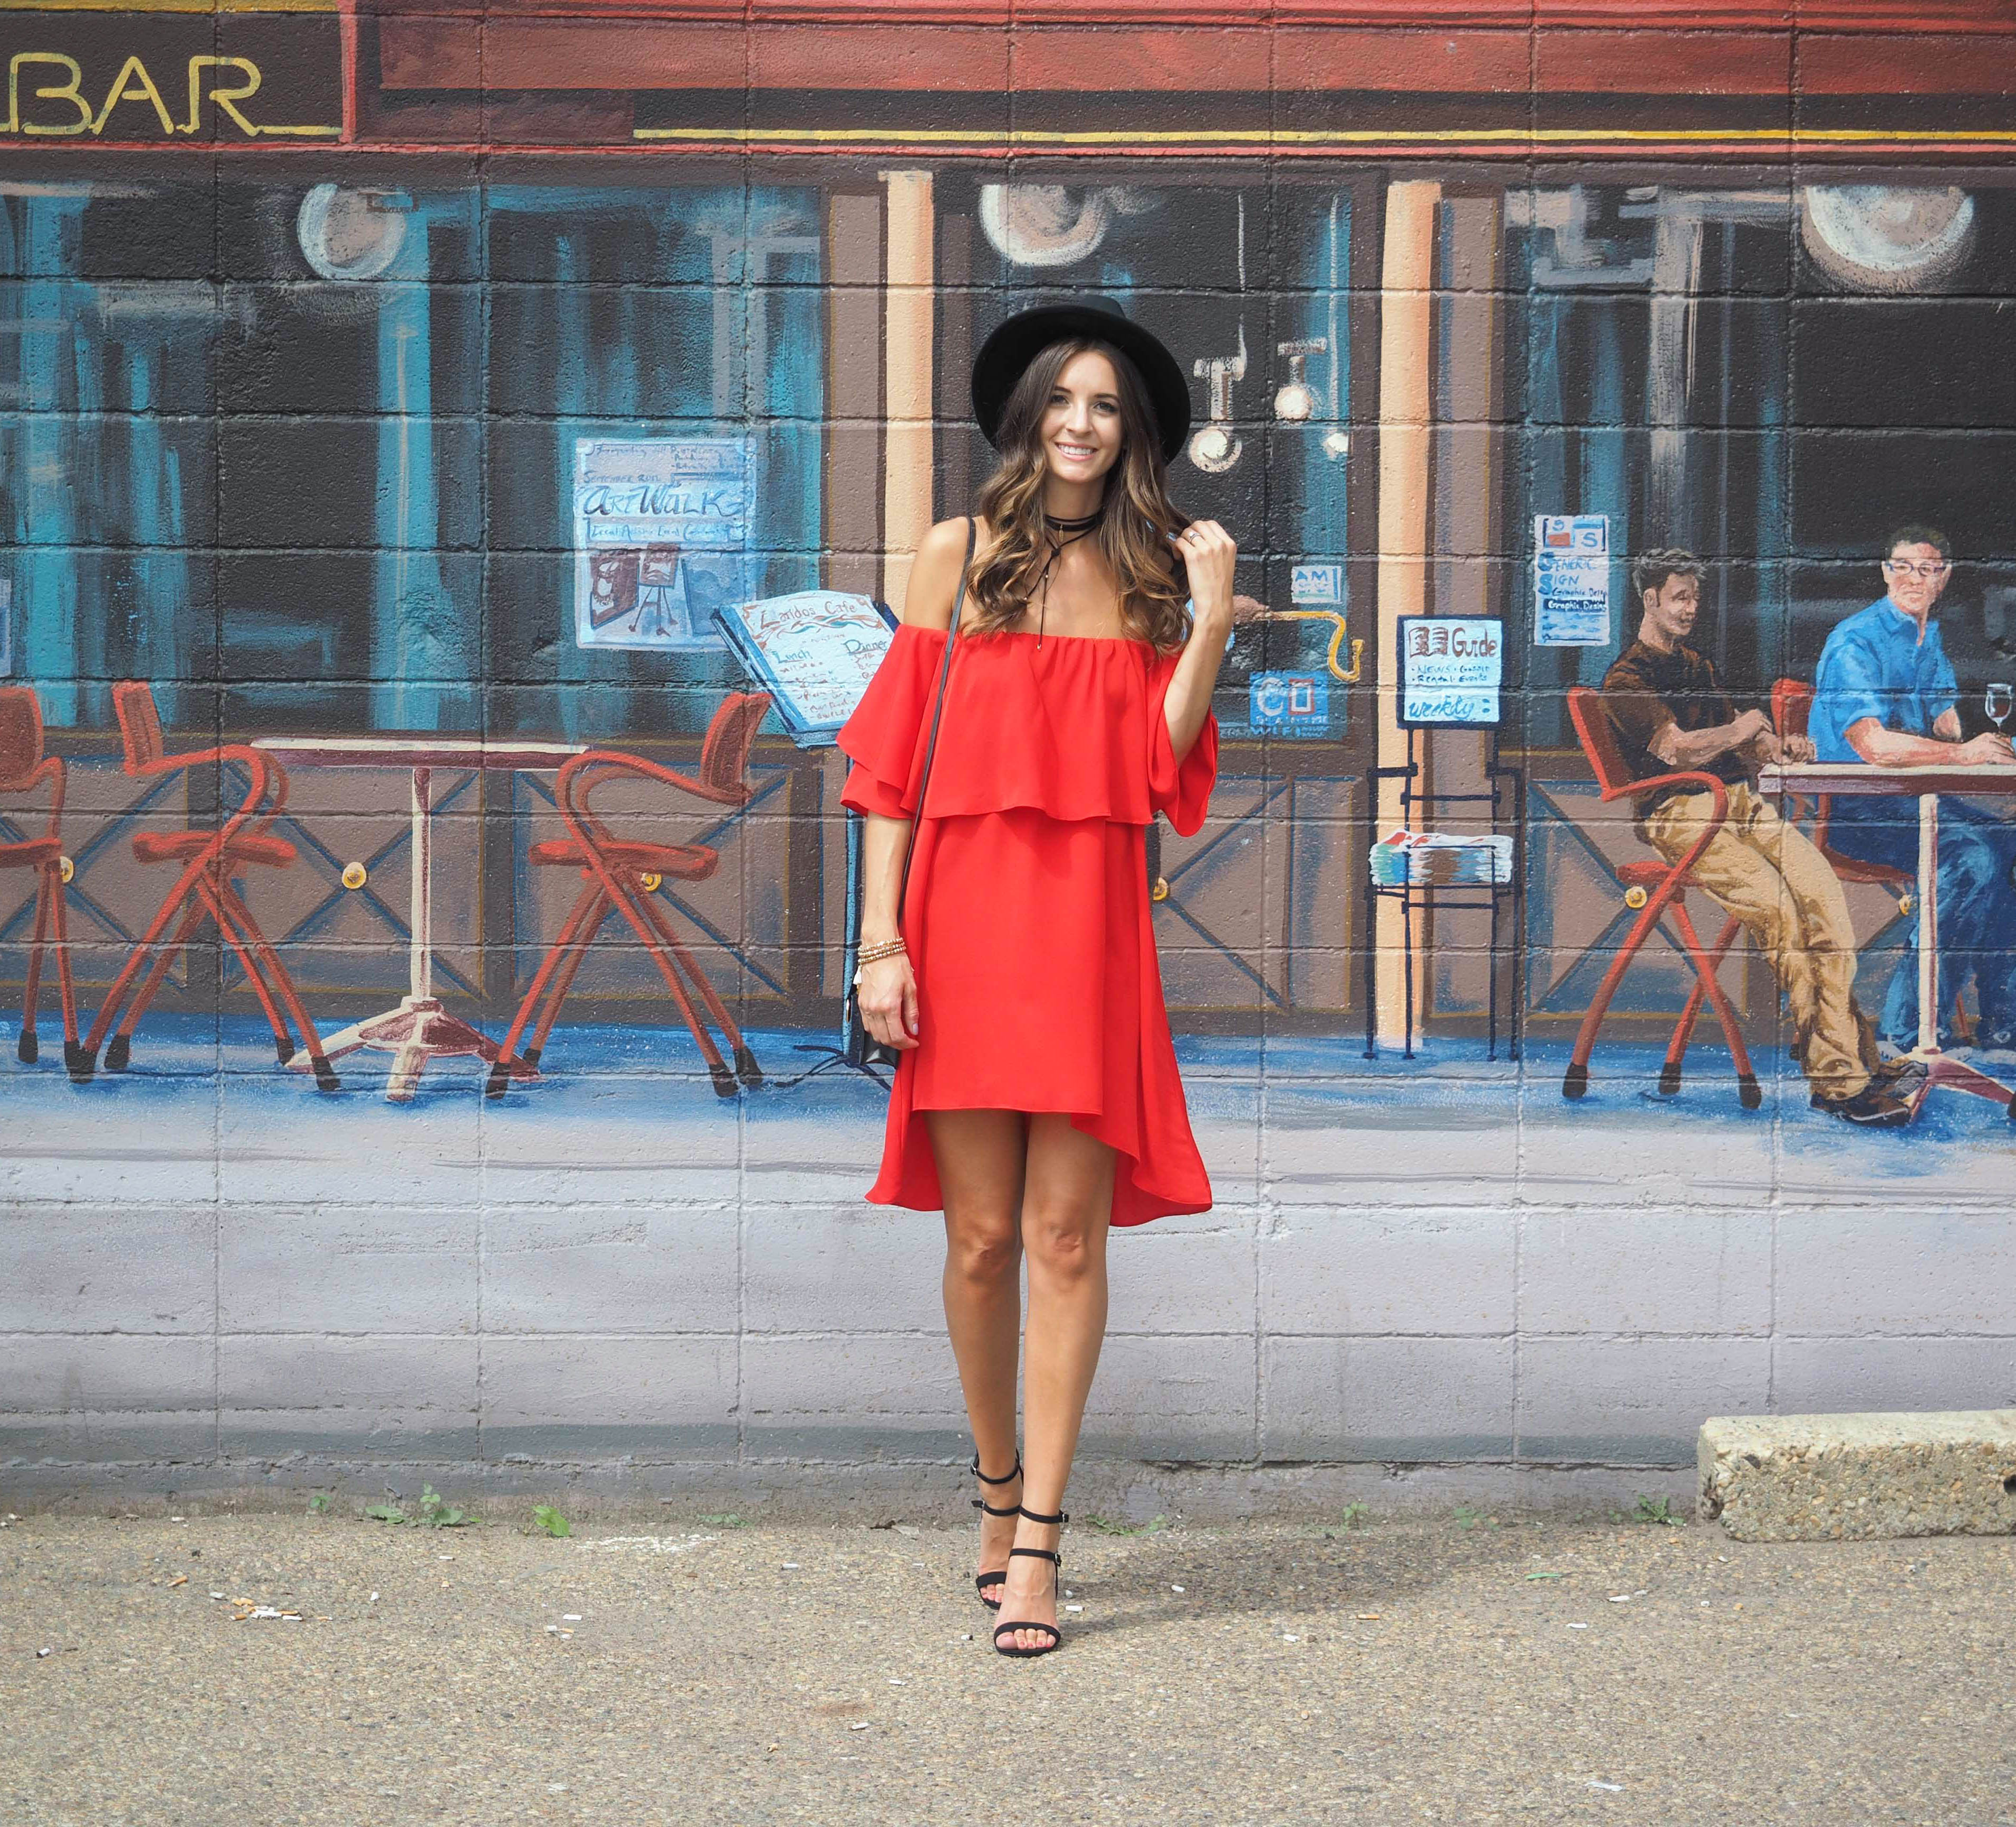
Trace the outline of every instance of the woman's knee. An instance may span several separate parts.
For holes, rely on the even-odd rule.
[[[1021,1242],[1012,1213],[990,1220],[949,1222],[948,1227],[948,1264],[952,1271],[963,1280],[975,1285],[992,1286],[1018,1274]]]
[[[1106,1226],[1080,1212],[1039,1210],[1024,1214],[1022,1238],[1033,1272],[1039,1271],[1054,1281],[1081,1281],[1103,1264]]]

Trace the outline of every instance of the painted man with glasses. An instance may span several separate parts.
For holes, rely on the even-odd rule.
[[[1809,729],[1820,762],[1889,766],[2007,762],[2012,758],[2010,739],[1993,733],[1963,741],[1956,676],[1943,649],[1934,610],[1952,574],[1950,542],[1939,530],[1917,524],[1898,528],[1881,562],[1887,594],[1834,628],[1820,659]],[[1939,929],[1941,1039],[1944,1040],[1953,996],[1971,979],[1978,1000],[1978,1042],[1993,1047],[2016,1046],[2016,828],[1965,800],[1943,799],[1939,809]],[[1829,841],[1837,851],[1861,860],[1915,872],[1919,838],[1913,802],[1879,796],[1834,795]],[[1917,1027],[1915,962],[1907,955],[1892,978],[1882,1020],[1885,1038],[1902,1046],[1913,1045]]]

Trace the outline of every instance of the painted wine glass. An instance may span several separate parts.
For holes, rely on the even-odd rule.
[[[1986,715],[2000,732],[2003,723],[2016,705],[2016,689],[2008,682],[1990,682],[1985,687],[1984,706]]]

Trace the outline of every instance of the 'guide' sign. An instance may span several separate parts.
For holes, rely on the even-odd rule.
[[[1500,720],[1500,690],[1503,680],[1503,622],[1496,619],[1419,616],[1398,618],[1401,664],[1401,723],[1408,726],[1496,726]]]

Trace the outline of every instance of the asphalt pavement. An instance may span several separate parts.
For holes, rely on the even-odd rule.
[[[1323,1515],[1208,1529],[1174,1521],[1125,1533],[1079,1516],[1066,1533],[1065,1648],[1037,1662],[997,1658],[969,1578],[974,1537],[950,1493],[940,1512],[817,1528],[664,1508],[547,1537],[520,1502],[452,1528],[367,1519],[347,1500],[322,1514],[27,1516],[0,1526],[0,1813],[8,1827],[560,1823],[1088,1823],[1716,1822],[1998,1827],[2016,1822],[2016,1539],[1744,1546],[1709,1526],[1456,1511],[1434,1516]]]

